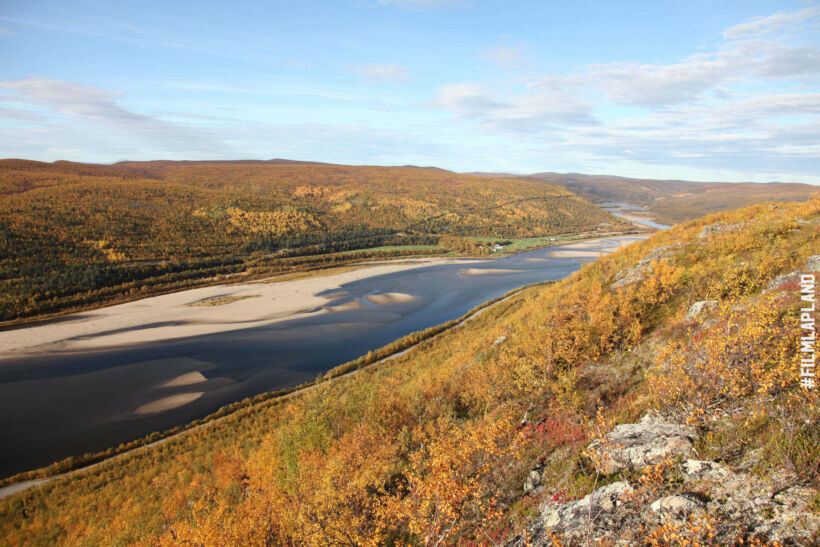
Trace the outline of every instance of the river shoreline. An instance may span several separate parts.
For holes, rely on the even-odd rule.
[[[408,334],[446,323],[479,305],[519,287],[562,278],[577,270],[589,258],[549,257],[557,249],[609,252],[649,234],[634,234],[561,242],[557,245],[491,259],[433,259],[376,264],[338,274],[288,281],[270,280],[192,289],[77,314],[63,321],[2,332],[15,354],[0,361],[0,443],[8,448],[0,456],[0,473],[9,476],[73,456],[101,451],[159,431],[167,431],[201,419],[239,400],[302,385],[338,366],[390,344]],[[466,264],[491,275],[463,275]]]

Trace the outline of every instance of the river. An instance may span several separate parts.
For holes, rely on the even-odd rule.
[[[432,265],[364,279],[343,285],[344,296],[333,304],[357,301],[363,307],[222,333],[82,351],[52,352],[41,356],[0,358],[0,475],[4,476],[50,464],[63,458],[101,450],[203,417],[224,405],[254,395],[303,383],[334,367],[387,344],[407,334],[457,318],[475,306],[515,288],[539,282],[564,278],[581,267],[585,259],[549,257],[551,249],[546,248],[467,265],[463,264]],[[134,410],[158,398],[158,393],[183,396],[193,391],[203,394],[196,400],[175,408],[142,416]],[[365,297],[383,293],[400,293],[416,296],[414,301],[375,305]],[[161,385],[186,374],[203,374],[204,382],[167,388]],[[464,268],[518,270],[501,274],[463,275]],[[602,241],[588,250],[610,248],[629,236]]]

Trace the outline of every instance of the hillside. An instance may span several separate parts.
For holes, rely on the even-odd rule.
[[[729,210],[769,201],[806,201],[818,188],[812,185],[789,183],[706,183],[670,180],[635,179],[620,177],[549,173],[538,173],[528,177],[559,185],[595,203],[614,202],[624,202],[644,207],[654,215],[656,222],[671,225],[712,213]]]
[[[562,282],[529,288],[488,308],[485,313],[391,360],[289,397],[252,404],[224,419],[121,458],[0,501],[0,535],[5,543],[259,545],[487,545],[496,544],[575,545],[626,538],[645,545],[709,545],[816,544],[820,538],[820,409],[817,391],[799,387],[800,288],[794,271],[820,270],[820,195],[805,203],[767,204],[711,215],[673,228],[591,263]]]
[[[224,275],[260,276],[350,262],[363,256],[339,255],[343,251],[391,247],[367,253],[368,257],[457,252],[486,253],[490,248],[474,237],[521,238],[593,231],[601,227],[623,230],[628,226],[603,210],[557,186],[507,179],[482,179],[434,169],[407,167],[354,167],[282,160],[223,162],[125,162],[109,166],[65,162],[43,163],[24,160],[1,160],[0,165],[0,322],[91,306],[186,287]]]

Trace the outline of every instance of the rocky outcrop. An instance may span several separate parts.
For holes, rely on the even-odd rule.
[[[809,257],[806,264],[806,268],[807,272],[820,272],[820,253]]]
[[[654,531],[661,530],[689,539],[691,544],[723,545],[736,544],[739,536],[784,545],[820,545],[820,516],[810,507],[817,494],[815,489],[793,484],[798,480],[784,473],[765,480],[744,471],[735,471],[718,462],[688,458],[672,465],[679,479],[648,487],[637,480],[620,480],[597,489],[578,500],[561,503],[548,500],[539,506],[539,516],[510,545],[552,546],[557,538],[563,546],[641,544]],[[652,462],[673,456],[690,454],[697,432],[689,426],[673,423],[650,413],[638,423],[617,426],[602,441],[593,443],[588,449],[604,455],[606,464],[598,468],[602,474],[639,468]]]
[[[624,470],[635,470],[660,463],[667,458],[677,456],[694,456],[693,443],[697,436],[696,429],[689,426],[668,422],[652,413],[645,415],[638,424],[625,424],[617,426],[600,440],[594,441],[587,450],[598,472],[605,475]]]
[[[639,282],[643,280],[652,273],[652,262],[658,260],[670,260],[670,256],[678,245],[672,246],[662,246],[655,249],[648,255],[639,261],[634,267],[622,270],[617,273],[614,281],[611,286],[614,289],[622,288]]]
[[[728,224],[724,223],[715,223],[717,224],[708,225],[703,228],[698,237],[704,239],[716,234],[733,232],[738,230],[743,227],[743,223]]]
[[[719,303],[717,300],[705,300],[696,302],[690,307],[687,314],[685,318],[688,321],[696,319],[700,314],[709,309],[717,307]]]
[[[800,281],[801,271],[795,271],[790,273],[781,275],[771,280],[767,285],[765,291],[768,291],[778,289],[788,284],[795,283]]]

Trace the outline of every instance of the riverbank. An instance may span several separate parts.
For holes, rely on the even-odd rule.
[[[276,278],[260,282],[191,290],[133,302],[134,313],[117,318],[116,314],[94,318],[89,312],[38,327],[91,330],[90,334],[71,336],[72,331],[44,331],[61,339],[45,344],[18,347],[18,355],[4,359],[0,372],[0,443],[8,447],[0,457],[0,468],[7,476],[75,456],[100,453],[122,444],[130,446],[135,439],[162,436],[153,432],[178,430],[215,413],[230,410],[237,401],[285,391],[323,376],[343,362],[355,368],[370,362],[373,356],[408,334],[434,330],[487,301],[525,285],[564,278],[588,260],[549,257],[550,248],[486,260],[445,259],[376,264],[335,275],[284,282]],[[634,235],[571,242],[595,250],[646,237]],[[475,270],[489,270],[497,275],[463,275],[466,262]],[[287,297],[293,304],[290,315],[276,305]],[[267,291],[284,291],[282,299]],[[95,312],[109,314],[113,306]]]
[[[347,295],[340,289],[345,284],[378,276],[425,267],[441,265],[486,263],[494,258],[418,258],[360,263],[355,267],[347,267],[341,272],[321,276],[321,271],[310,277],[283,278],[279,276],[251,281],[189,289],[71,314],[33,324],[24,324],[0,330],[0,359],[41,356],[59,353],[109,348],[228,332],[358,308],[364,304],[355,301],[334,305]],[[611,236],[553,242],[548,247],[560,247],[568,251],[553,251],[552,257],[584,257],[599,256],[604,253],[578,253],[571,250],[584,248],[615,238]],[[395,301],[388,296],[372,295],[366,299],[371,303],[384,305]],[[464,275],[478,275],[504,272],[467,268]],[[408,295],[402,301],[411,301],[414,295]],[[635,233],[632,238],[644,236]],[[633,239],[621,240],[627,243]]]
[[[194,431],[213,426],[255,405],[270,404],[301,395],[326,383],[351,376],[407,354],[424,342],[429,342],[445,333],[453,330],[480,316],[498,304],[506,301],[527,288],[521,287],[502,296],[490,300],[472,309],[462,316],[447,323],[405,336],[386,346],[348,363],[336,367],[314,381],[291,388],[268,393],[231,404],[211,415],[181,427],[134,441],[111,452],[88,454],[77,460],[58,462],[46,468],[36,469],[0,480],[0,500],[41,484],[90,472],[103,466],[123,459]],[[179,377],[181,384],[189,384],[189,378]],[[199,382],[197,377],[193,383]]]
[[[217,285],[150,297],[132,302],[64,316],[60,320],[0,331],[0,346],[3,350],[2,357],[26,357],[122,346],[228,332],[346,310],[352,306],[334,306],[333,303],[344,298],[341,288],[345,284],[374,277],[423,267],[451,264],[473,264],[478,260],[470,259],[422,258],[398,262],[374,264],[358,269],[331,275],[281,281],[275,278],[229,285]],[[369,301],[378,304],[388,304],[392,299],[373,294]]]

